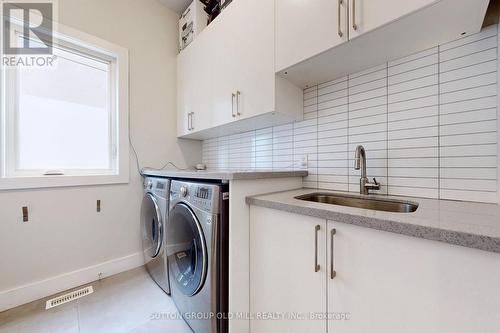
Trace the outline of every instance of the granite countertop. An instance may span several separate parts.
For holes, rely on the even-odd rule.
[[[295,171],[291,170],[207,170],[203,171],[187,170],[165,170],[143,169],[142,171],[143,175],[171,178],[194,179],[226,180],[248,180],[272,178],[300,177],[304,177],[308,175],[308,172],[304,170]]]
[[[419,203],[418,211],[411,213],[394,213],[304,201],[294,197],[315,192],[345,194],[344,193],[311,189],[300,189],[290,191],[247,197],[246,202],[250,204],[334,221],[410,236],[478,249],[493,252],[500,253],[500,205],[492,204],[416,198],[377,196],[383,199],[388,198]]]

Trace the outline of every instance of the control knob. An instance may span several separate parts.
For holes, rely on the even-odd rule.
[[[188,191],[187,187],[183,186],[180,189],[180,193],[182,197],[186,197],[188,193]]]

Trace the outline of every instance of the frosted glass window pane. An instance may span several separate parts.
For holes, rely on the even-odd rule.
[[[56,67],[51,69],[18,69],[18,105],[16,117],[16,170],[77,169],[111,169],[111,150],[112,146],[111,117],[109,102],[110,82],[109,64],[84,56],[57,49],[58,62]]]

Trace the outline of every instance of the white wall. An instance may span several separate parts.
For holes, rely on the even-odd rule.
[[[141,252],[139,215],[142,196],[142,180],[135,168],[135,160],[131,154],[131,170],[130,183],[122,185],[11,191],[0,192],[0,298],[15,297],[19,292],[18,287],[115,259],[130,256],[124,267],[131,263],[137,263],[137,253]],[[130,103],[131,135],[139,154],[142,166],[161,167],[168,159],[179,165],[193,165],[201,159],[201,146],[199,142],[179,142],[176,138],[176,87],[177,15],[154,0],[61,0],[59,4],[59,21],[64,24],[128,48],[130,52]],[[21,207],[25,205],[29,206],[30,218],[29,223],[22,223]],[[102,213],[96,213],[96,199],[102,200]],[[32,288],[40,291],[46,283]]]

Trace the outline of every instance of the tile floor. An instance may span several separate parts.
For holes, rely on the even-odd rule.
[[[192,333],[188,326],[179,318],[178,313],[172,301],[151,279],[143,267],[135,269],[91,283],[94,289],[93,294],[45,311],[45,299],[40,300],[5,311],[0,313],[0,333],[53,333],[58,332],[105,333],[154,333],[158,332],[171,333]]]

